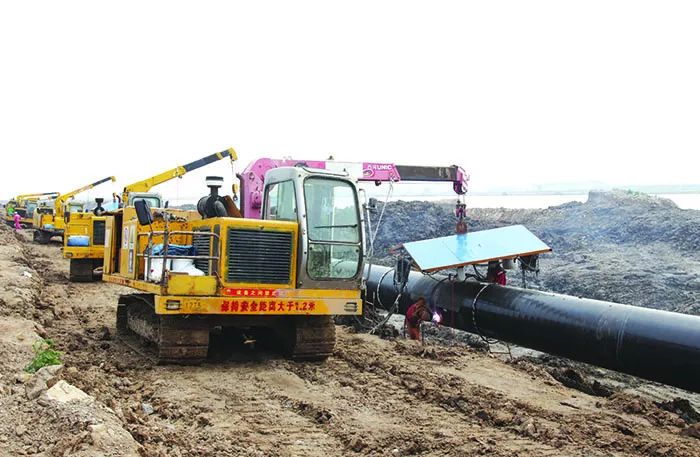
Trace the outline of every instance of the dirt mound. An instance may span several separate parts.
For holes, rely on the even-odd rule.
[[[4,455],[138,456],[138,445],[122,427],[121,423],[107,407],[65,382],[57,386],[55,380],[48,386],[44,380],[38,389],[33,387],[41,373],[32,375],[23,371],[34,356],[34,345],[47,335],[47,331],[56,319],[56,297],[51,294],[56,286],[46,268],[50,261],[27,245],[25,234],[16,234],[6,226],[0,226],[0,357],[0,452]],[[67,390],[80,400],[66,397]]]
[[[645,244],[659,242],[667,243],[676,249],[692,251],[700,248],[700,234],[695,228],[700,221],[700,211],[680,209],[670,200],[635,192],[617,190],[613,191],[591,191],[586,202],[571,202],[545,209],[526,210],[520,209],[508,209],[476,208],[470,210],[470,216],[488,225],[508,225],[516,221],[540,232],[539,236],[545,241],[556,245],[560,250],[565,249],[578,248],[591,243],[606,243]]]
[[[675,398],[673,400],[655,403],[661,408],[665,410],[676,414],[683,419],[686,423],[691,424],[700,423],[700,414],[690,403],[687,399]]]
[[[380,223],[377,227],[381,210],[372,215],[371,220],[373,231],[377,232],[374,246],[375,254],[380,258],[386,258],[391,248],[403,242],[439,237],[454,231],[455,224],[454,217],[448,208],[429,202],[413,202],[398,201],[389,203]]]
[[[637,193],[620,191],[610,192],[590,192],[587,203],[570,203],[557,207],[553,207],[528,221],[528,225],[541,231],[541,235],[545,241],[556,242],[560,248],[574,247],[579,248],[582,244],[601,243],[648,244],[662,242],[677,250],[693,252],[700,248],[700,234],[696,228],[700,222],[700,212],[680,209],[670,200]]]

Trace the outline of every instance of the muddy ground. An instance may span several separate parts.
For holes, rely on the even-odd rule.
[[[697,456],[700,447],[698,417],[681,403],[656,403],[647,397],[616,390],[600,396],[569,388],[538,363],[527,360],[506,361],[477,349],[383,339],[339,327],[337,348],[330,360],[320,363],[293,363],[272,352],[241,348],[233,338],[220,340],[211,360],[199,367],[155,366],[148,350],[135,341],[115,338],[114,315],[118,295],[127,290],[107,283],[72,284],[67,281],[68,264],[60,255],[60,245],[38,246],[2,226],[0,238],[0,455],[16,455],[269,456],[399,455],[446,456],[481,455],[672,456]],[[32,357],[31,345],[42,336],[52,338],[63,353],[64,368],[50,378],[36,398],[37,377],[22,372]],[[72,396],[48,393],[73,386]]]

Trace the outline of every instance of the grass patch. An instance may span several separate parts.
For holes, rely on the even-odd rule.
[[[630,189],[626,189],[626,193],[629,195],[636,197],[640,197],[648,195],[642,192]]]
[[[50,339],[43,339],[35,342],[32,346],[35,355],[33,359],[27,367],[25,367],[25,372],[34,373],[44,366],[58,365],[62,364],[60,357],[62,356],[61,352],[55,350],[55,343]]]

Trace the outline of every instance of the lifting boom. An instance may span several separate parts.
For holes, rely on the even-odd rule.
[[[449,166],[413,166],[368,162],[360,163],[310,160],[278,159],[261,158],[250,163],[239,177],[242,197],[241,208],[244,217],[255,218],[260,218],[263,196],[262,192],[265,184],[265,172],[278,167],[301,166],[308,168],[347,173],[350,177],[361,182],[374,182],[378,184],[385,182],[402,182],[406,181],[425,182],[451,182],[456,195],[464,195],[467,191],[467,185],[469,177],[461,167],[455,165]]]
[[[43,198],[55,198],[60,194],[57,192],[47,192],[43,193],[32,193],[20,195],[14,198],[17,202],[21,202],[27,200],[37,200]]]
[[[237,155],[233,147],[229,149],[215,153],[189,163],[166,171],[156,175],[129,185],[124,188],[121,197],[121,202],[125,207],[128,203],[130,194],[135,193],[147,192],[153,187],[175,178],[179,178],[189,172],[193,171],[209,164],[228,157],[233,161],[237,160]]]
[[[55,219],[63,219],[65,210],[65,204],[70,200],[80,193],[91,189],[99,185],[109,181],[115,182],[116,178],[113,176],[107,177],[82,187],[74,190],[65,194],[61,194],[56,198],[54,203],[55,213]]]

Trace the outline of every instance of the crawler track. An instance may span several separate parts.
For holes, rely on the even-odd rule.
[[[93,272],[94,270],[93,259],[70,259],[69,278],[71,282],[89,282],[93,281]]]
[[[291,324],[290,334],[292,339],[289,342],[290,355],[293,360],[302,361],[317,361],[327,359],[333,352],[335,345],[336,338],[335,331],[335,324],[330,316],[307,316],[294,318]]]
[[[216,326],[235,326],[240,322],[231,317],[226,320],[219,319],[215,316],[164,316],[155,314],[153,296],[149,294],[129,294],[120,296],[117,312],[117,329],[120,334],[133,333],[155,344],[157,348],[157,362],[162,363],[184,364],[188,365],[201,363],[207,358],[210,332]],[[335,326],[331,316],[295,316],[287,319],[270,321],[270,325],[281,335],[280,341],[282,351],[295,361],[319,361],[327,359],[333,352],[335,345]],[[263,319],[257,322],[264,324]]]
[[[153,343],[157,346],[157,352],[156,359],[158,363],[198,364],[204,361],[207,356],[209,341],[209,327],[206,320],[195,316],[182,317],[178,316],[159,316],[154,313],[153,297],[148,294],[131,294],[121,296],[117,309],[117,329],[120,334],[127,334],[132,332]]]

